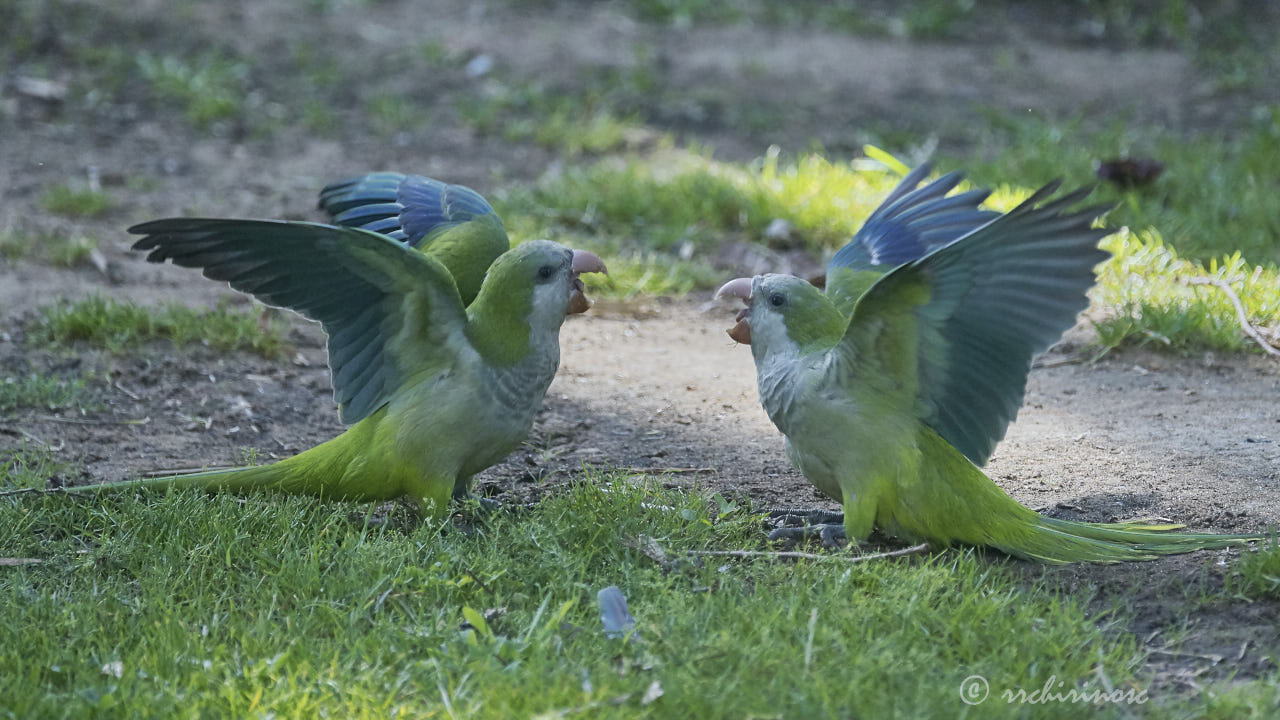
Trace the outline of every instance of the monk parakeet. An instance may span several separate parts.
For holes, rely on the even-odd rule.
[[[976,209],[987,193],[946,194],[960,179],[955,174],[916,190],[928,168],[917,169],[831,260],[824,293],[800,278],[773,274],[730,280],[717,294],[741,297],[747,305],[730,334],[733,339],[751,345],[761,404],[786,439],[787,456],[816,488],[843,503],[842,525],[812,525],[803,534],[820,534],[827,543],[841,537],[864,541],[873,530],[936,545],[988,546],[1024,558],[1054,563],[1090,561],[1107,563],[1220,547],[1260,537],[1166,532],[1177,525],[1079,523],[1044,517],[1013,500],[980,470],[1021,405],[1032,357],[1056,341],[1086,306],[1094,266],[1107,257],[1096,245],[1106,232],[1092,227],[1100,208],[1071,208],[1087,194],[1087,189],[1052,199],[1056,182],[1040,190],[1003,216]],[[823,522],[841,523],[839,514],[815,512]]]
[[[605,272],[605,264],[593,254],[540,239],[511,248],[503,225],[487,202],[473,190],[420,177],[376,174],[326,187],[320,204],[335,216],[335,225],[265,220],[173,218],[130,227],[149,261],[201,268],[205,276],[321,323],[328,337],[329,363],[341,420],[353,426],[330,441],[271,465],[72,488],[78,492],[137,486],[177,486],[238,491],[269,490],[362,500],[410,497],[425,514],[442,514],[452,497],[466,494],[472,476],[500,460],[525,438],[559,363],[558,333],[567,313],[586,310],[580,272]]]

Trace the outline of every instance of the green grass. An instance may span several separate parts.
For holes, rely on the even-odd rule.
[[[792,162],[781,161],[776,150],[752,165],[718,162],[703,154],[663,151],[644,158],[615,159],[567,169],[561,174],[528,189],[512,191],[496,199],[503,216],[525,217],[529,228],[547,232],[566,229],[624,239],[633,247],[656,252],[676,252],[688,242],[696,250],[709,250],[725,238],[763,241],[766,228],[775,219],[785,219],[795,227],[799,244],[816,250],[842,245],[899,178],[881,168],[857,170],[847,163],[833,162],[817,154],[805,154]]]
[[[42,196],[41,203],[45,209],[54,214],[75,218],[91,218],[103,216],[113,208],[110,197],[103,192],[89,189],[78,189],[68,185],[58,185],[49,188]]]
[[[94,409],[99,406],[92,392],[86,385],[88,378],[82,377],[68,379],[32,373],[25,376],[0,376],[0,415],[16,409],[30,407],[52,410],[73,406],[88,409]]]
[[[11,261],[22,259],[28,259],[62,267],[73,267],[85,264],[98,245],[95,239],[77,235],[32,234],[16,232],[0,233],[0,259]]]
[[[1174,349],[1208,348],[1226,350],[1255,349],[1253,341],[1244,336],[1230,296],[1217,286],[1187,282],[1210,279],[1226,283],[1237,295],[1252,325],[1280,346],[1280,271],[1274,266],[1266,267],[1251,265],[1238,252],[1205,265],[1180,258],[1154,230],[1136,234],[1125,230],[1107,238],[1101,245],[1115,256],[1101,268],[1095,295],[1106,316],[1095,324],[1103,346],[1144,345]]]
[[[1243,553],[1240,559],[1233,564],[1232,571],[1227,577],[1227,589],[1235,593],[1249,598],[1280,600],[1280,542],[1274,541],[1261,545],[1256,552]]]
[[[456,108],[465,123],[479,133],[497,135],[509,143],[531,142],[570,157],[588,154],[600,154],[624,148],[632,134],[640,130],[639,122],[618,115],[613,106],[620,104],[617,100],[604,97],[603,80],[587,81],[595,90],[549,88],[534,82],[520,81],[494,85],[491,91],[465,96]]]
[[[0,490],[46,487],[50,478],[56,473],[64,469],[65,464],[57,460],[52,452],[42,447],[24,444],[17,448],[0,448],[0,476],[4,481],[0,486]],[[0,556],[6,556],[8,542],[0,545]],[[5,579],[0,573],[0,584]],[[0,513],[8,512],[7,508]]]
[[[175,104],[183,110],[189,122],[199,129],[207,129],[217,122],[230,120],[240,116],[244,110],[248,83],[249,65],[238,59],[210,53],[191,58],[172,55],[157,56],[145,51],[136,56],[137,69],[158,102]]]
[[[41,308],[39,318],[28,329],[28,342],[35,345],[70,346],[77,342],[86,342],[115,352],[157,339],[170,339],[175,346],[198,343],[222,350],[250,349],[266,357],[279,357],[285,348],[284,329],[263,320],[262,312],[252,310],[236,311],[221,303],[213,310],[195,309],[172,303],[152,309],[96,296],[73,303],[61,302]]]
[[[0,569],[0,653],[0,705],[14,716],[186,716],[641,717],[957,716],[966,710],[957,693],[962,678],[986,675],[993,689],[1040,686],[1051,673],[1079,688],[1097,687],[1102,676],[1121,688],[1145,688],[1137,642],[1106,618],[1088,615],[1085,596],[1058,594],[1018,581],[1000,565],[966,552],[852,565],[839,561],[686,561],[685,549],[760,547],[762,540],[757,519],[729,503],[628,484],[608,474],[591,476],[525,513],[473,527],[369,523],[366,506],[277,498],[237,498],[184,493],[93,498],[6,498],[0,501],[0,556],[41,559],[42,564]],[[594,596],[610,584],[627,594],[640,642],[606,639]],[[675,564],[668,573],[633,546],[641,534],[654,537]],[[1061,716],[1061,708],[1026,705],[1027,717]],[[644,694],[656,681],[664,694],[645,705]]]

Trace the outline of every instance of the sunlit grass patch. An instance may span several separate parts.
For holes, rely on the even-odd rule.
[[[370,506],[278,497],[238,498],[190,493],[125,493],[88,499],[23,497],[0,501],[0,537],[9,538],[4,554],[42,561],[0,571],[0,659],[8,670],[0,681],[0,701],[17,716],[106,712],[121,716],[178,712],[210,716],[279,715],[533,717],[748,716],[766,711],[786,716],[951,716],[960,709],[959,683],[968,675],[983,674],[994,689],[1041,686],[1051,673],[1077,687],[1097,686],[1099,676],[1123,687],[1143,687],[1137,641],[1086,611],[1084,598],[1056,594],[970,552],[945,552],[932,557],[851,564],[844,560],[781,562],[689,557],[685,550],[763,547],[758,517],[721,498],[661,490],[657,477],[640,482],[607,472],[593,473],[526,512],[442,525],[370,521]],[[612,584],[623,590],[637,624],[632,640],[610,639],[603,631],[595,593]],[[666,566],[655,560],[643,535],[664,552]]]
[[[1228,350],[1257,349],[1254,341],[1248,338],[1242,329],[1235,306],[1226,291],[1206,281],[1218,281],[1232,288],[1244,309],[1250,323],[1273,345],[1280,345],[1280,269],[1251,265],[1237,252],[1205,265],[1181,258],[1154,229],[1135,234],[1126,228],[1104,240],[1101,247],[1113,253],[1113,259],[1101,266],[1095,296],[1107,317],[1096,323],[1100,342],[1108,348],[1126,344],[1180,349],[1202,347]]]
[[[527,215],[543,227],[560,227],[623,238],[643,249],[671,252],[690,242],[695,248],[707,248],[729,235],[761,242],[770,223],[779,219],[789,222],[797,233],[796,243],[819,251],[843,244],[899,178],[878,165],[861,170],[848,163],[833,162],[815,153],[784,162],[775,148],[759,161],[748,165],[719,162],[699,153],[664,151],[647,158],[616,159],[574,167],[527,190],[513,191],[500,199],[503,215]]]
[[[41,198],[41,203],[46,210],[57,215],[88,218],[104,215],[112,208],[111,198],[101,191],[84,188],[76,188],[70,185],[57,185],[48,188]]]
[[[97,296],[73,303],[61,302],[41,308],[39,319],[28,328],[28,342],[66,347],[80,340],[115,351],[156,339],[168,339],[178,346],[199,342],[223,350],[249,349],[268,357],[280,357],[285,345],[283,329],[266,321],[259,310],[237,311],[221,303],[214,309],[195,309],[172,302],[152,309]]]

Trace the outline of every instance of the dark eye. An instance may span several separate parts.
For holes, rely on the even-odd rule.
[[[775,293],[770,296],[769,300],[771,304],[775,307],[780,307],[784,305],[786,301],[786,299],[784,295],[780,293]]]
[[[544,265],[538,269],[537,274],[539,279],[544,281],[550,279],[554,272],[554,268],[549,265]]]

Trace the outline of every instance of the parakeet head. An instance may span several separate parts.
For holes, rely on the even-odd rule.
[[[544,240],[536,240],[521,244],[497,258],[487,273],[481,294],[497,294],[513,307],[526,307],[528,323],[533,326],[559,326],[566,314],[584,312],[590,305],[583,293],[584,287],[578,275],[584,272],[607,272],[605,265],[595,254],[581,250],[572,250],[556,243]]]
[[[732,280],[719,289],[716,297],[729,296],[741,298],[747,307],[737,314],[737,324],[727,332],[735,341],[752,346],[754,355],[758,358],[773,351],[791,347],[801,354],[827,349],[839,340],[846,324],[845,319],[823,293],[806,280],[789,275],[767,274]]]

